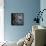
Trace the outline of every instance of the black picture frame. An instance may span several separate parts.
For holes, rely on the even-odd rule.
[[[24,25],[24,13],[11,13],[11,25]]]

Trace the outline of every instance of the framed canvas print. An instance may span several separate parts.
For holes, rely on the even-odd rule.
[[[24,13],[11,13],[11,25],[24,25]]]

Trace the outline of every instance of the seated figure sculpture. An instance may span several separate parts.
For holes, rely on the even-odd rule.
[[[33,41],[33,35],[29,32],[24,38],[20,39],[17,43],[18,46],[31,46],[31,45]]]

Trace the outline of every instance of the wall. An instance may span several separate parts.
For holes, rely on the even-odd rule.
[[[44,9],[46,9],[46,0],[41,0],[40,3],[40,7],[41,11]],[[42,16],[44,20],[43,19],[43,23],[42,20],[40,24],[44,26],[46,26],[46,19],[45,21],[46,17],[46,10],[44,11]]]
[[[35,17],[36,17],[35,11],[36,13],[38,9],[39,12],[40,6],[40,0],[4,0],[5,4],[4,2],[4,30],[5,40],[10,41],[17,41],[21,38],[25,36],[29,31],[31,31],[32,26],[32,22],[34,18]],[[19,12],[19,13],[23,12],[24,14],[24,26],[12,26],[11,23],[11,14],[12,12],[16,13]]]

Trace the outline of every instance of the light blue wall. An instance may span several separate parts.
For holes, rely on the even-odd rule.
[[[4,26],[5,30],[4,28],[5,32],[5,35],[4,33],[5,37],[5,40],[10,41],[17,41],[21,38],[25,36],[31,29],[32,25],[32,21],[34,17],[36,17],[35,11],[36,12],[39,8],[40,10],[40,1],[38,0],[7,0],[3,1],[5,2],[4,6],[5,4],[4,11]],[[13,12],[18,13],[16,12],[22,13],[20,12],[24,13],[24,26],[12,26],[11,23],[11,13]]]
[[[42,18],[43,16],[43,23],[41,20],[40,25],[41,25],[46,27],[46,10],[43,12]],[[46,9],[46,4],[46,0],[41,0],[40,3],[40,10],[43,11],[41,10]]]

